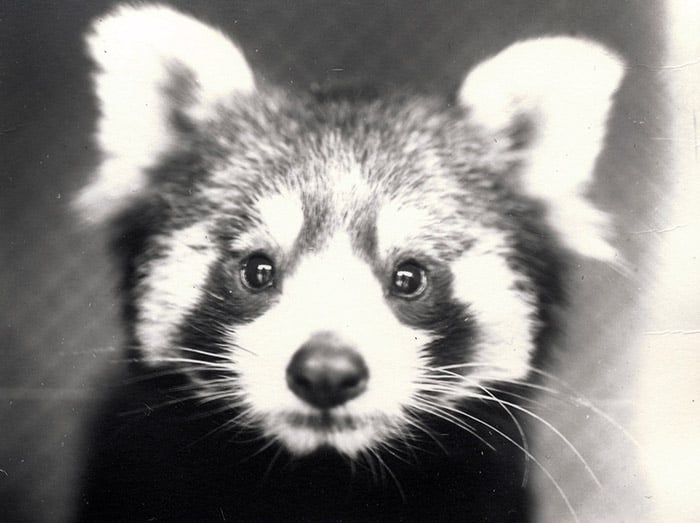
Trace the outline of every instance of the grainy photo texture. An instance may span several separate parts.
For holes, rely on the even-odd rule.
[[[2,9],[4,81],[2,231],[5,246],[2,392],[3,440],[0,444],[0,518],[4,521],[466,521],[470,522],[689,521],[700,516],[693,467],[697,460],[698,307],[695,112],[698,49],[691,23],[698,11],[687,3],[465,2],[124,2],[6,4]]]

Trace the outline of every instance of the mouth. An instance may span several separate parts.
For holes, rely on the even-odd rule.
[[[344,414],[339,414],[326,410],[315,413],[290,413],[285,416],[286,423],[291,427],[300,429],[315,430],[319,432],[334,432],[351,431],[359,429],[362,425],[368,423],[355,416]]]
[[[268,420],[266,433],[270,436],[280,442],[293,454],[300,456],[312,453],[323,448],[333,449],[342,454],[353,457],[387,439],[397,428],[397,424],[382,416],[361,416],[330,410],[323,410],[315,412],[286,412]]]

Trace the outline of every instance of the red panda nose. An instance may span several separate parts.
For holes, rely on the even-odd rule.
[[[362,394],[367,386],[369,371],[363,359],[355,350],[333,338],[324,336],[313,338],[298,348],[286,370],[286,377],[289,388],[301,399],[311,405],[323,409],[327,409],[338,406]]]

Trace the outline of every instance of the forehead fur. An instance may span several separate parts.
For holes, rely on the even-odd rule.
[[[427,229],[440,223],[449,235],[449,223],[464,219],[493,225],[502,215],[499,193],[506,190],[500,179],[514,165],[507,156],[494,151],[495,145],[469,126],[462,109],[430,98],[403,97],[356,104],[344,101],[321,104],[309,98],[292,98],[289,94],[266,90],[222,110],[218,119],[205,127],[193,130],[186,154],[177,153],[163,169],[171,181],[169,188],[178,192],[173,203],[191,215],[234,217],[243,229],[248,217],[263,211],[267,223],[274,222],[287,241],[298,223],[298,203],[304,211],[305,218],[316,222],[312,226],[337,226],[342,221],[355,230],[358,221],[381,216],[383,227],[391,238],[403,219]],[[178,179],[173,173],[183,163],[189,174]],[[293,203],[284,203],[274,195],[292,196]],[[286,224],[286,210],[292,218]]]

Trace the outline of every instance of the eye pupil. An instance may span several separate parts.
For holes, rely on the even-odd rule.
[[[272,285],[274,278],[274,266],[272,262],[267,256],[260,254],[254,254],[247,259],[243,264],[241,268],[241,278],[244,284],[249,288],[256,290],[262,289]]]
[[[407,270],[400,270],[396,272],[395,283],[396,288],[401,290],[405,292],[413,292],[417,286],[417,279],[415,273],[411,272]]]
[[[414,297],[419,295],[424,291],[427,281],[425,271],[421,266],[414,262],[405,262],[398,265],[393,274],[392,289],[395,294],[404,297]]]

